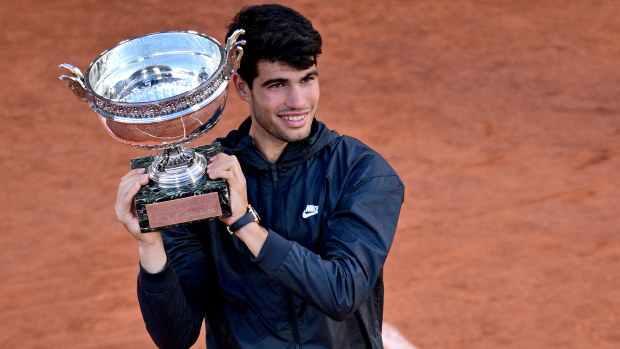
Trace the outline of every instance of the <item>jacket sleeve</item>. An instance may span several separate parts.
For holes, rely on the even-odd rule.
[[[160,348],[188,348],[195,343],[199,335],[205,313],[206,277],[206,267],[203,250],[199,240],[185,227],[176,227],[162,231],[162,235],[168,256],[168,262],[162,271],[156,274],[150,274],[141,267],[138,276],[137,290],[140,307],[147,330],[156,345]]]
[[[404,199],[404,186],[396,174],[382,158],[378,165],[387,170],[377,173],[377,158],[357,163],[358,169],[351,172],[335,205],[332,209],[323,226],[323,233],[326,238],[322,245],[322,250],[320,254],[311,251],[295,242],[287,240],[270,229],[268,237],[259,254],[254,260],[263,270],[282,285],[301,298],[335,320],[342,320],[355,311],[367,297],[380,274],[392,243],[402,203]]]

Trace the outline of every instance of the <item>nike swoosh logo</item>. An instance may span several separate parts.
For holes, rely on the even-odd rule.
[[[319,212],[303,212],[302,214],[302,218],[306,219],[307,218],[311,216],[315,215]]]
[[[314,205],[307,205],[303,213],[302,214],[302,218],[306,219],[307,218],[314,215],[318,214],[319,210],[319,207]]]

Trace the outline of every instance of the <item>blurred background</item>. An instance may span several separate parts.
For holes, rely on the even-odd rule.
[[[516,0],[466,0],[304,1],[281,1],[307,16],[324,37],[324,47],[318,63],[322,92],[318,118],[342,134],[354,135],[380,152],[393,166],[406,184],[406,197],[395,241],[385,267],[386,300],[384,318],[419,348],[620,348],[620,2],[613,0],[520,1]],[[115,142],[105,131],[87,104],[77,100],[58,76],[65,73],[56,67],[65,62],[85,70],[101,52],[126,39],[153,32],[172,30],[196,30],[223,42],[227,23],[240,8],[255,1],[72,0],[40,1],[22,0],[0,2],[0,63],[3,68],[0,89],[0,166],[4,195],[0,195],[0,348],[153,348],[138,309],[135,287],[138,265],[136,244],[116,220],[113,207],[119,178],[129,170],[129,159],[149,153]],[[223,118],[213,130],[189,146],[205,144],[235,128],[248,114],[246,106],[231,92]],[[194,348],[205,348],[202,337]]]

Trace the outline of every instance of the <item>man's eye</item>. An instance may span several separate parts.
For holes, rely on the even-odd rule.
[[[270,85],[269,86],[270,89],[275,89],[280,88],[284,85],[281,83],[274,83]]]
[[[307,76],[309,77],[305,77],[302,81],[303,82],[309,82],[314,80],[317,78],[314,76]]]

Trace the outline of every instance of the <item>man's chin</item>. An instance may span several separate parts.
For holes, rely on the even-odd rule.
[[[296,132],[286,132],[285,139],[286,142],[291,143],[301,141],[309,137],[310,133],[310,127],[305,127],[302,129],[296,130]]]

